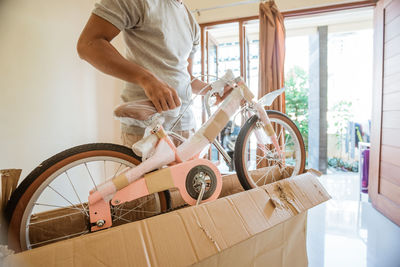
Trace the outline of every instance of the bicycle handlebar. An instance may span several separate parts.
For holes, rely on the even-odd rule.
[[[204,100],[204,105],[206,109],[208,116],[210,116],[211,112],[210,108],[213,104],[210,105],[210,97],[216,94],[217,94],[221,97],[225,94],[224,90],[225,86],[230,84],[236,80],[232,70],[228,69],[224,75],[220,78],[210,84],[210,85],[212,89],[206,93]]]

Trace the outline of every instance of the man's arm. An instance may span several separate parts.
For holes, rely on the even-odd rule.
[[[192,82],[192,92],[196,94],[199,94],[202,89],[206,86],[208,85],[208,84],[198,79],[197,79]],[[192,76],[193,67],[193,60],[192,58],[188,58],[188,71],[192,81],[195,77]],[[201,91],[201,95],[205,95],[211,88],[210,86],[209,88],[206,88],[202,93]]]
[[[126,81],[131,83],[135,83],[141,86],[144,90],[146,95],[153,103],[158,112],[164,111],[175,108],[181,104],[178,96],[176,90],[157,78],[154,74],[139,65],[125,59],[115,48],[111,43],[112,39],[120,33],[120,30],[107,21],[96,15],[92,14],[82,32],[77,45],[77,50],[80,57],[88,62],[101,71],[105,73]]]

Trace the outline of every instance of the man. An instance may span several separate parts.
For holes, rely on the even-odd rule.
[[[127,82],[121,97],[124,102],[149,98],[158,112],[170,110],[180,106],[182,111],[189,103],[193,92],[197,93],[207,84],[197,80],[190,87],[190,81],[192,77],[192,59],[200,43],[200,29],[190,12],[180,0],[101,0],[95,7],[78,41],[77,49],[80,57],[88,62],[101,71]],[[122,140],[125,146],[130,146],[142,138],[145,129],[122,124]],[[188,109],[175,129],[182,135],[188,137],[194,126],[194,118],[192,110]],[[126,59],[110,43],[122,30],[126,46]],[[164,125],[171,126],[176,118],[166,117]]]

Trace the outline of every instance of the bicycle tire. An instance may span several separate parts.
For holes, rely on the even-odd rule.
[[[37,167],[25,178],[12,195],[5,209],[5,217],[8,224],[8,239],[9,247],[15,251],[19,251],[27,249],[27,244],[23,244],[22,238],[23,232],[24,217],[27,213],[32,201],[34,196],[37,200],[40,196],[36,198],[35,192],[46,183],[52,183],[47,179],[58,179],[59,176],[53,177],[57,172],[62,170],[71,166],[66,172],[78,165],[73,165],[81,161],[88,167],[89,163],[96,162],[91,160],[103,158],[114,160],[110,162],[122,165],[121,161],[128,167],[141,163],[141,158],[134,154],[130,148],[116,144],[104,143],[92,143],[71,148],[57,154],[43,162]],[[170,209],[170,198],[168,190],[154,195],[154,199],[160,203],[155,203],[160,211],[160,213]],[[104,166],[107,166],[105,159]],[[106,175],[106,168],[103,173]],[[29,239],[29,234],[25,234]],[[90,177],[91,175],[89,169],[88,170]],[[43,191],[39,194],[43,194],[44,190]],[[84,210],[84,205],[81,206]],[[68,179],[70,178],[67,173]],[[89,228],[89,224],[86,226]]]
[[[258,181],[256,182],[251,178],[249,165],[245,159],[246,157],[246,150],[250,150],[247,146],[247,142],[249,139],[253,129],[255,128],[259,119],[257,115],[252,115],[245,123],[241,129],[235,144],[235,148],[234,159],[236,171],[238,178],[243,188],[247,190],[254,188],[258,186]],[[267,112],[268,116],[273,124],[279,123],[277,125],[285,126],[284,129],[290,132],[294,139],[297,139],[293,141],[298,143],[298,150],[296,160],[298,162],[293,170],[298,170],[292,172],[291,176],[303,173],[305,168],[306,156],[304,143],[303,139],[299,130],[293,121],[288,117],[284,114],[277,111],[269,110],[265,112]],[[257,169],[257,159],[255,166]],[[298,156],[301,159],[297,160]]]

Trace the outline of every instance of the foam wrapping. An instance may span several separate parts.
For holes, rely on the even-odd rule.
[[[162,167],[174,161],[175,159],[175,154],[173,150],[167,142],[163,139],[161,139],[157,146],[153,155],[145,161],[138,165],[132,168],[125,172],[126,180],[128,185],[141,177],[145,174],[151,171]],[[94,202],[98,201],[102,198],[106,201],[111,200],[117,190],[116,186],[112,179],[111,179],[97,187],[97,191],[92,192],[92,199]],[[119,177],[113,178],[115,179]]]
[[[145,128],[155,123],[156,122],[162,124],[164,121],[164,116],[171,117],[178,117],[181,107],[178,107],[172,110],[164,111],[157,113],[157,111],[153,104],[150,100],[144,99],[146,100],[140,100],[127,102],[122,104],[118,106],[114,109],[114,117],[119,120],[124,124],[131,126],[139,126],[137,127]]]
[[[177,148],[177,153],[181,160],[185,161],[193,157],[202,151],[206,146],[210,144],[215,137],[225,126],[227,122],[226,120],[234,114],[240,106],[241,101],[243,98],[241,90],[239,87],[236,87],[227,98],[210,118],[196,133]],[[222,117],[221,114],[225,114]]]

